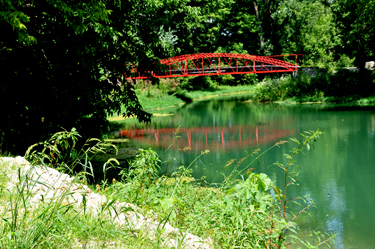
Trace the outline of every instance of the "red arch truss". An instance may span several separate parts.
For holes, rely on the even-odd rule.
[[[190,76],[205,76],[214,75],[237,74],[265,73],[286,72],[290,72],[297,71],[299,65],[273,58],[274,56],[262,56],[242,54],[226,53],[200,53],[198,54],[193,54],[177,56],[166,59],[160,60],[160,70],[142,73],[135,70],[134,71],[131,79],[144,79],[152,77],[159,78],[185,77]],[[287,56],[299,56],[294,54],[292,55],[284,55]]]

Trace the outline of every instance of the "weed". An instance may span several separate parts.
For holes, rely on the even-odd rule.
[[[305,197],[288,197],[288,188],[298,182],[298,172],[295,163],[295,156],[313,147],[320,135],[321,131],[307,132],[302,135],[303,140],[292,139],[297,145],[287,157],[287,164],[275,163],[283,171],[284,177],[283,190],[277,188],[268,176],[262,173],[257,174],[252,172],[250,167],[267,151],[261,153],[257,150],[247,157],[253,159],[247,166],[241,168],[246,159],[228,161],[227,166],[234,165],[232,173],[227,176],[222,184],[207,184],[204,179],[195,180],[192,176],[191,166],[210,151],[203,151],[195,160],[185,167],[181,165],[178,171],[169,176],[159,175],[159,157],[153,150],[142,150],[131,163],[129,170],[122,170],[120,182],[114,179],[110,185],[106,180],[98,189],[110,199],[95,214],[86,210],[87,201],[83,198],[82,207],[78,209],[64,202],[71,193],[68,187],[49,198],[43,197],[38,205],[31,205],[34,183],[44,183],[39,179],[28,178],[35,167],[44,167],[51,166],[74,174],[75,164],[84,164],[89,158],[88,154],[104,148],[100,143],[74,153],[75,144],[79,134],[74,130],[55,134],[51,139],[43,143],[41,151],[35,150],[36,146],[32,147],[27,153],[34,164],[25,172],[19,168],[17,172],[18,182],[13,189],[5,185],[6,181],[2,181],[1,194],[0,248],[44,248],[89,246],[106,247],[114,247],[118,245],[134,245],[133,248],[166,248],[165,241],[169,240],[161,235],[169,223],[180,230],[182,234],[175,234],[176,248],[183,248],[182,239],[191,231],[202,238],[211,237],[216,248],[283,248],[300,243],[309,248],[315,248],[322,244],[331,242],[333,236],[324,237],[318,234],[316,246],[305,240],[305,235],[300,235],[295,222],[300,214],[305,212],[314,204]],[[113,215],[115,200],[120,200],[135,204],[141,213],[148,215],[159,221],[156,234],[142,229],[137,232],[126,226],[120,227],[114,221],[119,214]],[[288,202],[289,203],[305,204],[299,212],[289,218]],[[279,147],[287,141],[280,141],[270,148]],[[44,185],[49,191],[57,186]],[[75,182],[80,180],[78,175]]]
[[[186,167],[180,166],[178,170],[169,177],[165,176],[155,177],[138,177],[132,173],[132,177],[128,177],[125,182],[118,183],[109,187],[110,191],[122,198],[150,211],[181,230],[190,231],[201,237],[211,237],[218,248],[255,248],[259,247],[272,248],[283,248],[298,242],[312,248],[317,246],[322,243],[327,243],[332,241],[333,236],[323,237],[319,234],[316,246],[311,245],[303,239],[304,235],[298,235],[296,220],[300,213],[306,212],[312,205],[311,203],[302,208],[301,212],[289,219],[287,205],[290,201],[311,201],[304,198],[298,198],[287,199],[288,186],[295,183],[298,174],[294,169],[294,157],[306,148],[310,149],[321,133],[319,131],[304,134],[304,141],[292,140],[298,144],[297,148],[293,149],[286,166],[279,163],[276,164],[284,170],[285,180],[285,187],[283,191],[276,187],[269,177],[263,173],[255,174],[251,170],[252,163],[257,162],[260,156],[264,155],[267,151],[261,153],[257,150],[247,157],[253,158],[250,164],[240,170],[240,167],[247,158],[228,161],[227,166],[234,165],[232,173],[227,176],[221,185],[212,183],[205,186],[204,179],[195,180],[192,176],[190,167],[194,162],[209,152],[205,151]],[[280,141],[270,148],[278,147],[288,141]],[[143,184],[140,189],[140,179],[147,179],[147,185]],[[144,176],[144,170],[140,170],[140,176]],[[288,235],[287,231],[292,231],[296,234]],[[157,172],[157,168],[151,167],[150,170]],[[140,162],[135,162],[132,168]],[[152,156],[149,151],[147,157]]]
[[[103,142],[97,138],[88,139],[82,148],[76,148],[77,142],[80,136],[74,127],[70,132],[64,131],[54,134],[49,140],[35,144],[29,147],[24,157],[34,165],[44,165],[53,168],[55,168],[63,172],[66,172],[72,175],[79,173],[84,178],[88,173],[94,177],[94,171],[92,166],[91,159],[98,153],[105,153],[107,149],[111,147],[115,149],[117,155],[117,147],[107,142]],[[111,165],[115,162],[119,164],[116,160],[110,160],[103,166]]]
[[[70,202],[72,196],[71,187],[80,183],[80,174],[74,176],[68,185],[58,185],[63,181],[62,174],[51,185],[42,177],[51,178],[53,169],[48,167],[51,166],[72,173],[77,163],[83,163],[82,158],[90,158],[88,154],[102,148],[97,142],[91,147],[80,150],[76,153],[72,153],[78,134],[74,129],[70,132],[65,131],[56,134],[49,140],[43,143],[39,151],[36,145],[28,150],[28,154],[34,165],[25,164],[24,159],[20,160],[27,166],[10,164],[8,158],[0,158],[0,198],[1,202],[0,209],[0,248],[59,248],[63,247],[74,248],[115,248],[128,244],[127,248],[164,248],[169,247],[162,242],[157,247],[152,240],[153,236],[160,236],[160,231],[152,232],[146,227],[135,233],[133,226],[121,225],[116,221],[121,214],[133,210],[127,207],[120,209],[115,207],[116,200],[114,196],[95,210],[89,208],[89,202],[86,198],[86,193],[82,193],[82,203],[79,207]],[[40,171],[46,171],[44,177]],[[39,193],[40,189],[44,189],[42,194]],[[165,241],[170,241],[164,235]],[[147,171],[144,176],[149,176]],[[105,188],[100,187],[105,193]],[[155,161],[149,161],[154,165]],[[66,164],[71,161],[72,165]],[[81,152],[86,155],[82,157]]]

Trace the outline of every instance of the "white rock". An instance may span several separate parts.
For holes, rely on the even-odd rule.
[[[72,193],[63,200],[63,204],[72,204],[78,208],[82,208],[83,198],[85,194],[87,208],[97,215],[101,208],[107,201],[106,197],[97,193],[93,193],[86,185],[74,183],[74,178],[66,174],[61,173],[54,169],[48,167],[32,166],[22,157],[13,158],[3,157],[0,161],[9,163],[11,167],[16,166],[20,166],[22,174],[28,173],[28,178],[35,181],[29,181],[30,189],[32,195],[28,202],[33,206],[43,200],[57,201],[63,195],[67,193]],[[137,212],[139,208],[132,204],[123,202],[116,201],[113,205],[117,212],[110,210],[109,214],[114,218],[114,222],[121,226],[127,226],[136,231],[142,230],[148,230],[150,238],[154,237],[157,230],[163,227],[164,231],[162,236],[170,236],[175,238],[177,233],[178,235],[180,231],[167,223],[159,227],[159,222],[148,218]],[[211,249],[213,244],[210,238],[203,240],[197,236],[187,233],[184,238],[183,245],[186,249],[198,248]],[[6,186],[11,189],[15,188],[18,181],[18,171],[9,173],[10,182]],[[167,246],[174,247],[177,242],[174,239],[165,240]],[[124,209],[130,209],[124,212]]]

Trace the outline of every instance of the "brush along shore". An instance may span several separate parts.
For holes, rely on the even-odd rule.
[[[320,131],[301,133],[302,140],[290,139],[298,145],[287,155],[288,164],[276,164],[284,173],[285,182],[284,191],[278,188],[265,173],[253,173],[251,165],[271,149],[281,146],[289,141],[280,141],[263,152],[256,150],[245,158],[229,160],[225,166],[211,183],[207,183],[204,177],[197,179],[192,178],[192,167],[210,151],[203,151],[187,166],[182,165],[170,176],[159,174],[161,160],[155,151],[140,149],[127,168],[122,168],[111,184],[107,182],[106,173],[109,168],[118,166],[112,164],[117,159],[110,159],[103,166],[104,180],[92,188],[85,185],[88,180],[87,175],[94,177],[94,172],[90,159],[95,153],[114,146],[95,139],[89,139],[81,149],[76,147],[79,135],[76,130],[55,133],[49,140],[30,147],[26,153],[27,162],[24,158],[1,158],[0,163],[0,216],[0,248],[181,248],[285,248],[295,245],[313,248],[332,241],[334,235],[327,235],[311,233],[307,241],[305,235],[299,236],[297,221],[300,214],[306,212],[313,204],[312,200],[301,197],[288,199],[286,195],[289,184],[294,183],[298,173],[295,168],[294,157],[305,149],[309,150],[321,135]],[[302,209],[294,216],[286,205],[295,200],[301,200]],[[226,169],[231,169],[230,173],[224,174]]]
[[[53,226],[66,219],[61,216],[63,211],[75,213],[77,220],[83,216],[98,217],[101,221],[111,224],[114,230],[118,230],[119,235],[124,232],[130,232],[136,236],[148,236],[150,242],[154,242],[159,237],[163,238],[160,247],[204,248],[213,248],[210,237],[204,240],[190,233],[184,233],[173,227],[167,222],[163,222],[155,218],[150,218],[138,212],[139,208],[135,205],[117,200],[108,199],[103,195],[94,192],[86,185],[79,182],[73,177],[46,166],[32,166],[22,157],[12,158],[3,156],[0,160],[4,182],[1,199],[0,212],[3,218],[1,222],[3,227],[7,227],[5,223],[10,224],[14,223],[18,226],[26,226],[30,229],[40,230],[42,235],[47,236],[48,227]],[[69,224],[65,224],[67,228],[65,238],[66,244],[73,248],[130,248],[133,247],[113,238],[108,241],[75,238],[69,236]],[[41,241],[39,246],[30,241],[30,246],[43,247],[54,242]],[[27,231],[22,231],[18,228],[18,239],[26,239],[21,235],[29,235]],[[58,236],[56,228],[49,232],[51,237]],[[12,243],[3,238],[0,245],[9,245]],[[45,211],[50,215],[44,216]]]

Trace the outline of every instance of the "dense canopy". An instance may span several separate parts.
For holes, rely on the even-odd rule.
[[[167,0],[112,0],[104,1],[20,0],[16,1],[4,0],[0,2],[0,46],[1,94],[0,103],[3,109],[0,115],[0,150],[24,151],[26,145],[39,140],[45,135],[62,128],[69,129],[74,126],[91,137],[106,128],[106,116],[122,112],[127,116],[136,115],[140,121],[148,121],[150,117],[141,107],[134,92],[132,83],[124,80],[123,73],[129,73],[131,66],[152,69],[154,61],[172,56],[202,52],[229,52],[265,55],[292,53],[306,54],[306,65],[325,67],[352,65],[353,61],[358,64],[374,55],[374,21],[375,1],[321,0]],[[121,105],[125,105],[126,109],[121,111]]]

